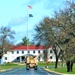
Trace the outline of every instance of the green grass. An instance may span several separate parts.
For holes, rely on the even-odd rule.
[[[67,72],[67,67],[65,66],[66,67],[61,67],[54,69],[56,68],[49,68],[50,70],[61,73],[68,74],[75,74],[75,65],[74,63],[73,70],[72,72]]]
[[[58,63],[58,67],[60,68],[55,69],[54,66],[55,68],[55,63],[49,63],[49,69],[56,72],[67,74],[75,74],[75,63],[73,66],[73,72],[67,72],[67,69],[65,64],[63,68],[61,65],[61,63]],[[46,66],[46,62],[39,62],[38,65],[41,66]]]
[[[41,66],[45,66],[47,64],[44,62],[38,62],[38,65]]]
[[[12,63],[8,63],[4,65],[0,65],[0,70],[8,69],[15,68],[25,68],[25,65],[21,65]]]
[[[73,71],[71,72],[67,72],[67,71],[66,67],[62,67],[64,68],[56,68],[58,69],[53,68],[49,68],[50,70],[61,73],[68,74],[75,74],[75,67],[73,67]]]
[[[46,66],[46,62],[38,62],[38,65],[41,66]],[[54,66],[54,63],[50,63],[47,65]]]

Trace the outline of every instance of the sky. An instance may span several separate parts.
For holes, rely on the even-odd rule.
[[[15,31],[15,36],[14,34],[15,39],[13,40],[14,44],[16,44],[22,41],[22,38],[28,34],[28,37],[30,41],[33,40],[34,35],[35,33],[35,29],[34,31],[35,26],[39,24],[39,22],[40,22],[46,17],[52,17],[54,15],[54,11],[58,11],[60,7],[62,9],[64,8],[65,0],[0,0],[0,27],[4,26],[4,27],[6,26],[12,28],[10,29]],[[28,5],[33,7],[32,8],[31,10],[30,8],[29,10]],[[33,16],[34,17],[30,17],[27,15],[32,14]]]

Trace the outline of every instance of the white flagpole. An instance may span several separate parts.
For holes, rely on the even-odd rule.
[[[28,11],[28,4],[27,7],[27,52],[28,50],[28,16],[29,18]]]
[[[29,15],[28,10],[29,8],[32,9],[31,5],[30,8],[27,4],[27,38],[29,41],[28,36],[28,25]],[[29,44],[28,46],[28,40],[27,43],[27,51],[28,49]]]

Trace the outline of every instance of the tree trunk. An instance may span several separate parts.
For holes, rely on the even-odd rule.
[[[72,72],[73,64],[73,62],[71,61],[67,61],[66,64],[67,68],[67,72]]]
[[[2,56],[0,56],[0,64],[2,64]]]
[[[58,66],[58,57],[56,56],[55,68],[59,67]]]
[[[0,56],[0,60],[2,57],[3,56]]]

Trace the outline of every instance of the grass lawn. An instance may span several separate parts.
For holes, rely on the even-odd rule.
[[[54,69],[55,63],[49,63],[49,69],[56,72],[67,74],[75,74],[75,64],[74,62],[73,68],[73,72],[67,72],[67,69],[65,64],[64,67],[61,67],[61,63],[58,63],[59,68],[55,69],[55,67]],[[46,66],[46,63],[44,62],[39,62],[38,65],[41,66]]]
[[[38,65],[41,66],[46,66],[46,62],[38,62]],[[50,66],[54,66],[54,63],[49,63]]]
[[[62,67],[64,68],[56,68],[58,69],[53,68],[49,68],[50,70],[61,73],[68,74],[75,74],[75,67],[73,67],[73,72],[67,72],[67,71],[66,67]]]
[[[73,70],[72,72],[67,72],[67,67],[66,66],[64,67],[60,67],[56,69],[54,68],[49,68],[50,70],[61,73],[68,74],[75,74],[75,65],[74,63]]]
[[[25,65],[20,64],[8,63],[4,65],[0,65],[0,70],[8,69],[15,68],[21,68],[19,67],[24,68],[25,68]]]

